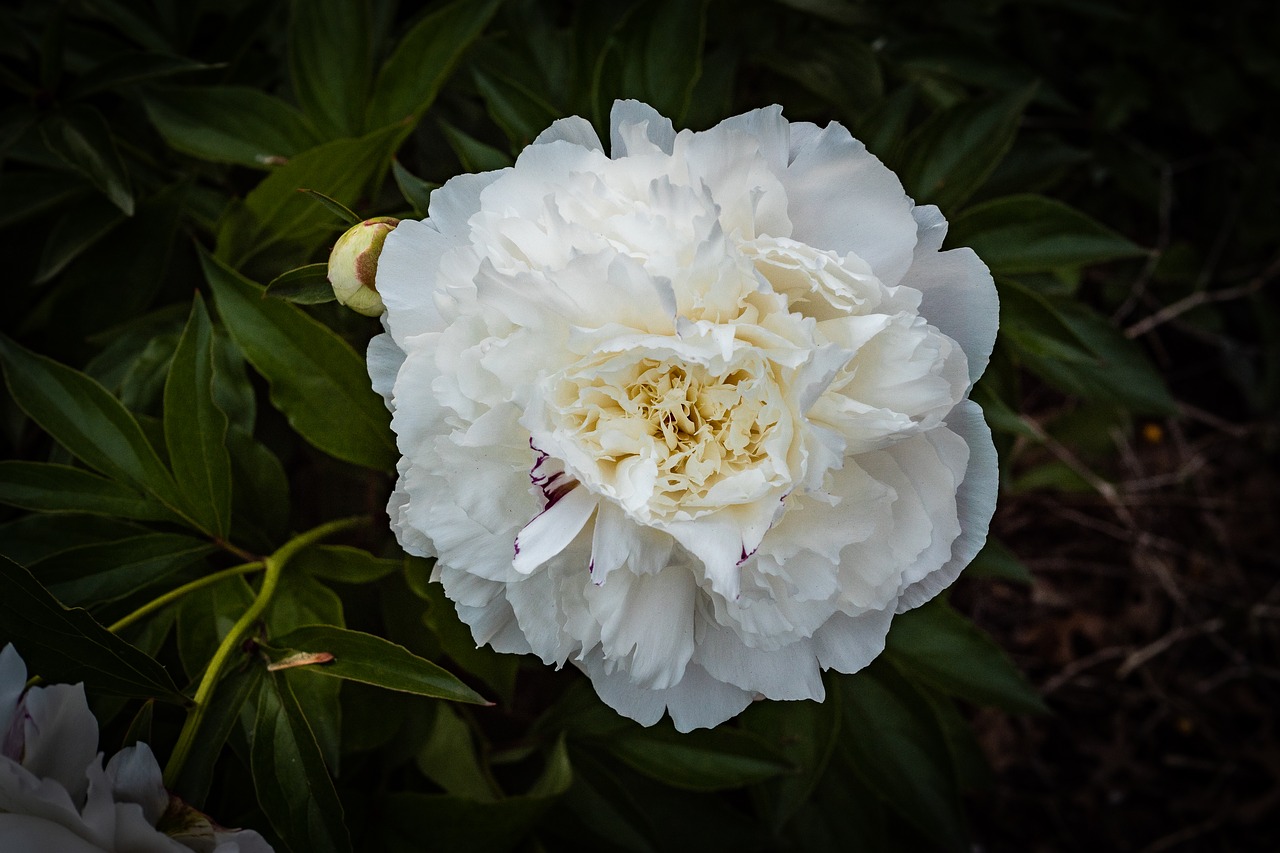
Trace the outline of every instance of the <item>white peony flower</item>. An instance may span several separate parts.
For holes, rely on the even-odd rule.
[[[586,120],[574,117],[554,123],[506,170],[455,177],[433,194],[427,221],[404,221],[387,238],[376,275],[387,331],[369,345],[369,374],[390,408],[402,458],[388,513],[400,542],[410,553],[438,558],[436,574],[479,644],[582,668],[606,703],[646,725],[669,712],[679,730],[713,726],[737,714],[754,698],[823,699],[822,668],[856,672],[882,651],[892,615],[925,602],[951,583],[983,544],[996,496],[996,457],[982,413],[966,394],[987,363],[996,332],[998,301],[988,269],[968,248],[939,252],[947,225],[935,206],[914,207],[895,176],[839,124],[788,123],[777,106],[732,118],[703,133],[681,132],[643,103],[614,104],[609,155]]]
[[[98,725],[86,702],[83,685],[55,685],[24,690],[27,677],[25,664],[10,644],[0,650],[0,850],[28,853],[227,853],[271,853],[271,848],[258,833],[248,830],[223,830],[167,792],[163,786],[160,768],[148,746],[143,743],[121,750],[103,767],[98,745]]]

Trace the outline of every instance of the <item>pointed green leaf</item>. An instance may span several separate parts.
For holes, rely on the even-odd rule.
[[[360,216],[346,206],[329,196],[312,189],[304,188],[299,188],[299,192],[307,195],[330,211],[342,222],[348,225],[359,224],[362,220]]]
[[[70,452],[98,471],[150,493],[171,509],[177,510],[180,504],[175,483],[144,434],[136,419],[102,386],[84,374],[24,348],[4,336],[0,336],[0,359],[12,397],[26,413]]]
[[[294,156],[319,144],[322,140],[303,115],[289,104],[267,93],[248,87],[201,86],[148,90],[143,102],[151,122],[174,149],[202,159],[264,169],[285,164]]]
[[[0,175],[0,228],[4,228],[38,214],[74,197],[89,192],[90,186],[77,175],[42,170],[26,172],[7,172]]]
[[[486,802],[450,794],[438,795],[411,793],[392,793],[382,801],[384,821],[379,830],[388,841],[377,849],[421,850],[424,827],[428,827],[433,848],[441,850],[465,850],[469,853],[499,853],[516,849],[523,838],[529,838],[540,820],[555,799],[563,795],[572,785],[573,773],[564,743],[561,739],[550,752],[545,770],[527,793]]]
[[[450,146],[458,157],[464,169],[468,172],[477,173],[505,168],[512,165],[513,160],[509,154],[480,141],[444,121],[440,121],[439,124]],[[550,118],[553,120],[558,117],[553,111]],[[492,108],[492,99],[486,94]]]
[[[291,570],[308,574],[325,580],[350,584],[360,584],[371,583],[401,570],[403,559],[380,558],[360,549],[342,545],[322,545],[306,549],[295,558]]]
[[[340,853],[351,850],[351,842],[343,818],[343,808],[325,765],[313,730],[288,681],[281,672],[266,675],[259,686],[257,708],[250,741],[250,766],[258,801],[271,824],[290,850],[312,853]]]
[[[823,701],[763,702],[753,703],[741,717],[741,725],[793,762],[798,772],[781,775],[762,784],[760,801],[766,804],[765,813],[775,830],[779,829],[809,800],[825,771],[839,734],[841,717],[838,691],[832,691]]]
[[[900,175],[909,193],[920,203],[933,203],[949,213],[959,208],[987,179],[1011,148],[1022,114],[1035,91],[1033,86],[1009,94],[964,102],[932,117],[906,141],[906,151]]]
[[[255,710],[261,683],[266,671],[260,661],[251,660],[230,671],[219,680],[209,701],[209,709],[203,717],[187,758],[172,786],[172,791],[197,809],[202,807],[214,778],[214,768],[234,727],[246,705]]]
[[[41,129],[46,146],[64,162],[81,173],[127,216],[132,216],[134,209],[134,198],[129,183],[128,174],[117,150],[109,126],[101,114],[94,109],[83,105],[78,105],[47,118]]]
[[[67,87],[66,98],[79,99],[98,92],[190,72],[205,70],[213,66],[182,57],[160,52],[123,52],[107,59],[79,77],[76,81]]]
[[[372,75],[372,41],[369,4],[350,0],[294,0],[289,29],[289,63],[294,91],[305,113],[328,139],[361,135]]]
[[[28,570],[6,558],[0,556],[0,636],[19,647],[32,672],[50,681],[65,682],[84,682],[89,689],[130,697],[160,698],[179,703],[186,701],[162,665],[119,638],[111,634],[83,609],[66,609],[38,583]]]
[[[887,653],[907,674],[948,694],[981,705],[994,705],[1014,712],[1041,713],[1045,707],[1037,692],[991,638],[940,599],[895,617],[886,645]]]
[[[1007,275],[1051,271],[1065,267],[1078,267],[1116,259],[1144,255],[1145,250],[1083,213],[1056,200],[1034,195],[1015,195],[988,201],[970,208],[951,220],[947,244],[971,247],[995,273]]]
[[[239,268],[268,248],[282,244],[303,246],[307,254],[335,229],[333,214],[299,189],[315,188],[343,206],[357,205],[361,197],[369,193],[384,174],[394,150],[408,129],[402,126],[391,126],[356,139],[343,139],[321,145],[296,156],[261,182],[245,199],[243,205],[227,213],[219,227],[216,256]]]
[[[338,458],[379,470],[390,470],[398,457],[385,406],[372,390],[363,359],[330,329],[288,303],[263,299],[263,289],[245,279],[215,259],[203,254],[201,260],[220,315],[249,361],[270,382],[272,402],[304,438],[323,451]]]
[[[213,332],[202,298],[196,295],[189,321],[175,351],[164,390],[164,429],[170,462],[178,486],[194,517],[200,520],[202,528],[224,539],[230,530],[231,514],[231,464],[226,445],[228,419],[215,402]]]
[[[333,301],[337,298],[328,279],[328,263],[323,263],[310,264],[287,271],[274,279],[268,284],[265,292],[266,296],[298,304],[321,304]]]
[[[30,566],[30,570],[53,595],[66,604],[74,606],[106,603],[134,593],[213,553],[215,548],[206,541],[178,534],[154,533],[106,543],[86,545],[64,551]]]
[[[469,726],[451,707],[441,704],[435,706],[434,719],[430,734],[415,756],[415,763],[422,773],[450,794],[476,801],[492,802],[501,795],[476,752]]]
[[[83,512],[144,521],[181,521],[178,517],[158,502],[123,484],[78,468],[48,463],[3,460],[0,464],[0,502],[37,512]]]
[[[68,210],[51,227],[42,249],[34,280],[35,284],[42,284],[55,277],[73,261],[114,229],[126,219],[117,207],[95,195]]]
[[[389,689],[418,695],[476,704],[488,704],[485,699],[444,669],[398,645],[374,635],[323,625],[313,625],[299,628],[283,636],[272,638],[269,644],[277,651],[276,660],[298,652],[333,654],[334,659],[330,662],[300,667],[300,673],[357,681]]]
[[[379,73],[370,104],[367,127],[372,129],[407,120],[414,124],[430,105],[466,50],[481,33],[501,4],[501,0],[455,0],[423,18],[404,36]]]
[[[772,778],[795,769],[789,760],[759,739],[747,733],[728,729],[700,730],[681,735],[670,728],[654,728],[627,732],[611,740],[607,746],[614,755],[637,771],[668,785],[698,791],[712,791],[740,787]]]
[[[844,732],[839,745],[851,767],[865,785],[878,796],[889,809],[896,812],[943,849],[957,851],[967,850],[967,830],[945,736],[921,693],[910,686],[886,661],[878,660],[852,678],[838,678],[844,716]]]
[[[965,570],[966,576],[998,579],[1026,585],[1030,585],[1034,580],[1028,569],[1007,547],[994,538],[989,537],[985,545]]]
[[[425,217],[428,211],[431,191],[437,186],[414,175],[402,166],[397,159],[393,159],[392,166],[394,178],[403,196],[413,207],[416,214],[421,217]]]

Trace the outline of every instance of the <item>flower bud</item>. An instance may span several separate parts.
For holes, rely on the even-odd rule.
[[[328,279],[339,302],[357,312],[369,316],[379,316],[385,309],[376,288],[376,274],[377,262],[387,235],[398,225],[399,220],[392,217],[375,217],[353,226],[339,238],[330,254],[328,265]]]

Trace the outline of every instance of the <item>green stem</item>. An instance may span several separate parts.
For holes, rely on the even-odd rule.
[[[172,590],[145,604],[109,626],[107,630],[112,633],[116,633],[158,610],[194,591],[218,583],[227,578],[239,575],[250,574],[264,569],[264,562],[256,561],[242,564],[204,576]]]
[[[174,786],[198,733],[214,689],[223,670],[239,646],[242,638],[262,615],[274,594],[284,567],[301,550],[328,536],[365,522],[364,516],[328,522],[293,538],[265,560],[265,571],[261,587],[250,606],[231,628],[214,653],[199,683],[194,699],[194,706],[189,712],[164,772],[165,785],[170,788]]]

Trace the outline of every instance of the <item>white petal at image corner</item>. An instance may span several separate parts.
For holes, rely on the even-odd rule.
[[[583,669],[606,704],[649,726],[667,713],[680,731],[715,725],[737,714],[754,698],[822,699],[821,669],[856,672],[881,652],[893,615],[923,603],[950,584],[983,544],[995,501],[996,461],[989,431],[967,393],[989,360],[998,321],[997,292],[985,266],[970,249],[940,250],[947,223],[935,207],[913,205],[896,177],[840,124],[788,123],[777,106],[737,116],[701,133],[680,130],[645,104],[621,100],[611,114],[609,155],[586,120],[559,119],[505,170],[455,178],[433,193],[427,220],[402,222],[386,239],[376,274],[386,331],[370,344],[370,376],[391,410],[401,458],[389,512],[398,541],[410,553],[438,557],[436,574],[478,643]],[[551,467],[573,486],[553,492],[538,480]]]
[[[208,819],[164,790],[160,766],[148,745],[142,742],[118,751],[103,768],[97,721],[89,710],[82,684],[26,687],[27,667],[15,648],[9,643],[0,650],[0,851],[31,853],[177,853],[194,850],[204,853],[272,853],[272,848],[256,831],[216,827]]]

